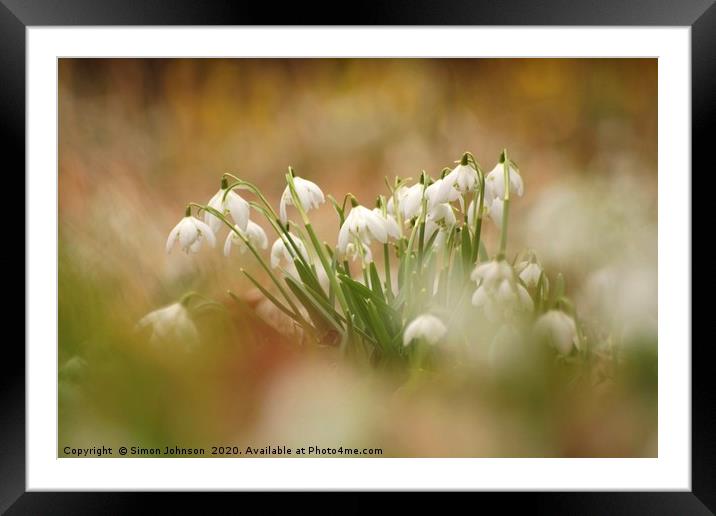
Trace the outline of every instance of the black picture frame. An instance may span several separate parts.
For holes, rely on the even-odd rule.
[[[266,3],[232,1],[148,0],[137,2],[122,0],[0,0],[0,124],[3,130],[4,164],[10,163],[5,172],[25,169],[25,114],[26,28],[31,26],[132,25],[467,25],[691,26],[692,120],[692,170],[708,171],[712,164],[708,152],[716,111],[716,7],[713,0],[683,0],[675,3],[664,0],[551,0],[547,1],[515,0],[475,1],[455,0],[436,2],[426,0],[356,3],[341,9],[316,3],[281,4],[280,10]],[[481,495],[499,503],[502,511],[527,504],[540,512],[586,514],[711,514],[716,512],[716,400],[713,377],[708,356],[710,341],[672,343],[692,347],[692,492],[505,493]],[[2,406],[0,432],[0,511],[9,514],[105,514],[143,512],[148,509],[147,493],[53,493],[25,492],[25,351],[18,339],[5,341],[1,379]],[[164,511],[170,511],[169,505],[180,504],[186,510],[192,508],[185,494],[160,495]],[[363,503],[357,500],[343,507],[355,512]],[[364,508],[371,508],[372,502],[365,502]]]

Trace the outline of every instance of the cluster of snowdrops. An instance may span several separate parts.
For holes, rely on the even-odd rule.
[[[265,297],[273,323],[302,343],[335,346],[346,353],[369,357],[373,364],[398,362],[424,368],[430,355],[443,348],[458,349],[462,356],[470,356],[472,350],[484,350],[488,359],[507,349],[525,345],[550,347],[557,357],[577,356],[585,351],[585,339],[572,304],[565,295],[561,274],[550,279],[532,249],[509,255],[507,249],[510,203],[525,192],[520,170],[504,150],[493,169],[486,174],[472,154],[466,151],[454,167],[445,167],[434,179],[423,170],[415,180],[386,180],[387,191],[367,207],[349,193],[340,202],[289,167],[277,212],[258,187],[229,173],[222,176],[220,189],[206,204],[188,203],[184,217],[171,231],[165,245],[168,253],[177,245],[186,253],[197,252],[205,245],[214,247],[221,232],[227,230],[222,250],[227,257],[238,251],[242,261],[251,255],[265,272],[265,279],[240,269]],[[192,320],[191,294],[176,303],[146,315],[139,325],[151,329],[151,339],[199,338]],[[308,214],[327,201],[334,207],[338,221],[338,237],[328,242],[318,238]],[[494,223],[499,230],[499,247],[490,254],[481,237],[483,224]],[[267,233],[253,219],[264,217],[276,235],[266,259],[269,243]]]

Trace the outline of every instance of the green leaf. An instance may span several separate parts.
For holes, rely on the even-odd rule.
[[[385,296],[382,287],[381,280],[374,262],[371,262],[369,266],[370,279],[371,287],[372,291],[378,296],[385,302]]]

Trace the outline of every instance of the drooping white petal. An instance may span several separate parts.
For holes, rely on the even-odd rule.
[[[181,221],[171,230],[166,243],[166,253],[170,253],[179,236],[179,230],[181,223]]]
[[[502,198],[496,196],[492,201],[489,207],[488,215],[492,221],[496,224],[498,228],[502,228],[502,223],[504,207],[504,202]]]
[[[227,235],[224,245],[223,250],[223,254],[228,257],[230,254],[232,243],[235,236],[235,234],[231,230]]]
[[[179,225],[178,231],[178,235],[181,248],[187,252],[188,252],[190,247],[199,236],[198,230],[193,221],[194,217],[188,216],[183,218]]]
[[[207,205],[212,208],[221,213],[224,213],[224,207],[222,201],[225,189],[220,189],[209,201]],[[214,232],[218,232],[222,224],[221,220],[208,211],[204,211],[204,222],[211,227]]]
[[[236,191],[231,190],[227,195],[225,203],[225,211],[228,210],[235,224],[242,230],[246,230],[249,221],[250,211],[250,204],[235,192]]]
[[[416,217],[420,213],[423,194],[423,185],[418,183],[408,188],[400,203],[400,208],[403,216],[406,221]]]
[[[529,262],[520,268],[522,269],[519,275],[520,279],[524,282],[527,287],[532,288],[536,287],[539,282],[540,277],[542,273],[541,267],[537,263]]]
[[[339,231],[337,248],[341,253],[345,253],[348,244],[350,239],[350,232],[348,224],[344,224]]]
[[[262,250],[268,248],[268,241],[267,236],[265,232],[262,227],[252,221],[249,220],[247,226],[246,233],[250,242],[256,247]]]
[[[447,333],[447,329],[444,323],[437,317],[431,314],[422,314],[411,321],[407,326],[404,332],[403,339],[403,345],[407,346],[416,339],[421,339],[430,344],[435,344],[441,340]]]
[[[540,337],[544,339],[561,354],[565,355],[570,353],[573,346],[578,347],[578,336],[575,322],[570,316],[559,310],[551,310],[540,316],[535,325],[535,330]]]
[[[533,311],[534,307],[534,303],[528,291],[520,284],[516,284],[518,298],[522,309],[529,312]]]
[[[489,174],[485,177],[485,204],[490,205],[495,198],[504,198],[505,193],[504,166],[502,163],[498,163]],[[524,192],[524,185],[521,177],[514,167],[510,166],[509,173],[510,191],[518,196],[522,196]]]
[[[216,242],[214,234],[211,228],[205,223],[198,219],[192,217],[192,222],[195,226],[198,233],[208,242],[211,247],[215,246]]]

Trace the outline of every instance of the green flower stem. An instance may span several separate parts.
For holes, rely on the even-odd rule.
[[[235,226],[229,222],[223,214],[213,208],[195,203],[189,203],[189,205],[208,212],[217,217],[229,227],[231,231],[238,235],[263,268],[267,273],[288,303],[291,308],[296,314],[300,314],[297,307],[269,266],[257,251],[253,245],[241,232],[237,230]]]
[[[498,259],[504,259],[506,255],[507,237],[507,232],[509,220],[510,187],[510,167],[506,148],[503,151],[503,164],[505,188],[505,193],[503,199],[503,211],[501,232]]]
[[[477,260],[481,238],[481,229],[483,216],[484,198],[484,190],[485,184],[484,175],[481,170],[478,169],[478,173],[480,184],[480,190],[477,194],[479,197],[479,203],[475,201],[473,210],[477,210],[475,219],[476,221],[473,236],[473,247],[472,251],[471,262],[475,263]]]
[[[389,244],[385,243],[383,246],[384,250],[384,259],[385,277],[385,281],[386,285],[385,290],[388,296],[388,300],[393,298],[392,285],[391,273],[390,260],[390,255]]]

